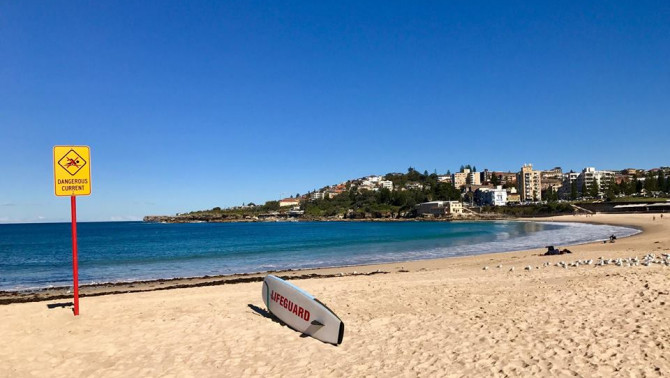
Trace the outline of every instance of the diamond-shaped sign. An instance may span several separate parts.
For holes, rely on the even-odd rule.
[[[77,152],[71,149],[58,161],[59,166],[66,170],[70,175],[74,176],[78,171],[84,167],[87,163]]]

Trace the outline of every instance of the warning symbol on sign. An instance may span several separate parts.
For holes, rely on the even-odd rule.
[[[74,176],[79,170],[85,166],[87,162],[76,152],[71,148],[57,163],[71,175]]]

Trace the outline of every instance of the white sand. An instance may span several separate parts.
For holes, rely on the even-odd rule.
[[[531,376],[670,376],[670,268],[654,265],[649,267],[583,266],[574,268],[542,267],[543,262],[642,256],[648,253],[670,253],[670,217],[652,219],[652,215],[597,215],[589,218],[568,216],[553,219],[642,226],[644,233],[614,243],[573,246],[571,255],[543,257],[540,250],[341,269],[335,271],[370,271],[380,268],[393,273],[380,275],[301,280],[295,283],[316,295],[342,318],[346,327],[343,345],[336,347],[302,335],[260,314],[248,305],[263,309],[260,283],[253,283],[81,298],[81,316],[73,317],[70,307],[48,309],[46,305],[66,300],[0,306],[0,377],[48,376],[143,377],[166,376],[184,377],[235,376]],[[522,269],[529,264],[535,268],[529,272]],[[399,273],[401,266],[410,272]]]

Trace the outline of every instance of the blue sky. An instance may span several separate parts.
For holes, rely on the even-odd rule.
[[[494,170],[517,170],[526,162],[542,170],[560,166],[567,170],[593,166],[600,169],[649,168],[670,164],[670,1],[590,2],[425,2],[357,1],[317,2],[23,1],[0,2],[0,146],[5,160],[0,175],[0,222],[69,221],[69,199],[53,195],[52,146],[57,145],[90,145],[93,195],[77,199],[80,221],[139,219],[146,214],[166,214],[270,200],[371,174],[404,171],[409,167],[442,173],[466,163]]]

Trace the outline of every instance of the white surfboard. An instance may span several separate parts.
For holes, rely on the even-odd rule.
[[[263,301],[270,312],[292,328],[298,331],[311,336],[321,341],[338,345],[342,342],[344,330],[344,323],[330,309],[313,296],[300,288],[273,275],[267,275],[264,280],[262,291]]]

